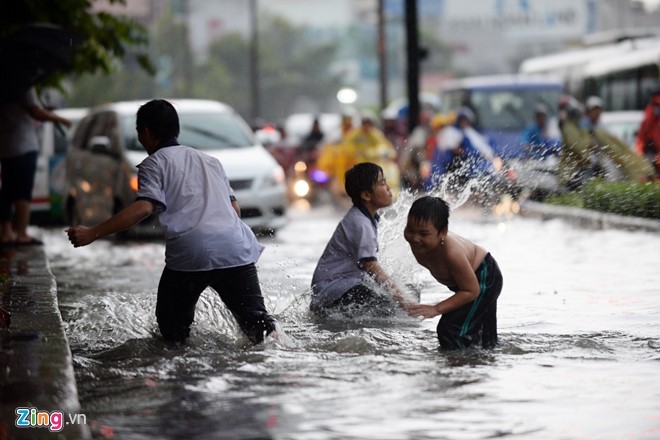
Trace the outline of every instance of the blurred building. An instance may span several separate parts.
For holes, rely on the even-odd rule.
[[[525,58],[546,54],[582,44],[587,36],[625,28],[651,28],[660,26],[660,11],[648,12],[639,0],[417,0],[420,29],[453,48],[453,70],[469,75],[506,73],[515,72]],[[341,44],[333,70],[344,77],[346,85],[358,89],[359,107],[378,104],[379,63],[375,52],[378,20],[378,0],[208,0],[127,0],[124,6],[100,0],[94,6],[132,15],[145,24],[154,19],[168,5],[188,24],[191,50],[195,59],[201,60],[206,57],[211,43],[233,32],[238,32],[249,38],[252,32],[252,16],[278,15],[295,25],[307,28],[306,37],[312,41],[335,41]],[[396,55],[390,57],[388,66],[389,94],[392,99],[405,94],[405,0],[383,0],[387,45]],[[426,72],[422,82],[429,91],[447,77],[446,72]],[[351,37],[357,36],[373,42],[374,53],[365,53]]]

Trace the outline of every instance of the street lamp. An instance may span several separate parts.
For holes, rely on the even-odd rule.
[[[340,89],[337,93],[336,97],[339,102],[343,104],[348,105],[352,104],[356,102],[358,97],[357,93],[354,89],[347,87]]]

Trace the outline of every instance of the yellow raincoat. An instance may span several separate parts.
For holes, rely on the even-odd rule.
[[[400,172],[397,161],[397,154],[391,143],[380,130],[373,128],[366,130],[362,127],[351,129],[339,143],[328,144],[323,147],[317,162],[317,167],[331,176],[335,186],[343,189],[345,172],[357,163],[368,162],[376,163],[383,168],[384,175],[394,195],[398,195],[400,188]]]

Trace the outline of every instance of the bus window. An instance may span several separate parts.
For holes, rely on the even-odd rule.
[[[475,128],[487,137],[498,155],[504,158],[523,156],[519,138],[525,127],[533,122],[535,105],[544,104],[549,111],[549,118],[555,117],[558,102],[564,90],[562,81],[559,77],[544,75],[493,75],[458,79],[446,84],[441,96],[442,112],[456,111],[459,106],[466,106],[472,109],[475,114]]]

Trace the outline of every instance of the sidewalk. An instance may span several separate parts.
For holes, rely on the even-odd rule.
[[[660,232],[660,220],[634,217],[605,213],[586,209],[554,205],[528,201],[521,203],[521,215],[531,217],[536,217],[545,220],[550,219],[559,218],[587,227],[599,229],[608,229],[641,230],[652,232]]]
[[[87,424],[71,422],[80,411],[71,353],[58,307],[56,281],[50,270],[43,246],[0,247],[0,307],[11,314],[9,323],[0,316],[0,440],[19,439],[87,439],[91,437]],[[42,412],[40,420],[44,426],[17,427],[18,416],[16,408],[25,408],[26,423],[33,426],[37,421],[36,412]],[[61,426],[60,432],[50,432],[49,427],[56,429]],[[35,408],[35,418],[31,417],[31,408]]]

